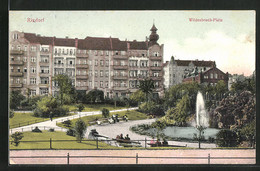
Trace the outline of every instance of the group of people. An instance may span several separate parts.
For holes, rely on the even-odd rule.
[[[151,145],[160,146],[164,145],[168,145],[168,142],[165,140],[162,142],[161,143],[159,139],[158,138],[155,142],[153,138],[150,142]]]
[[[110,124],[113,123],[119,122],[118,114],[114,115],[112,115],[112,117],[108,119],[108,120]],[[123,118],[123,120],[127,122],[128,120],[128,119],[127,115],[124,115]]]
[[[124,139],[123,134],[119,134],[121,135],[117,135],[116,138],[117,139],[126,140],[130,140],[130,138],[128,134],[127,134]]]

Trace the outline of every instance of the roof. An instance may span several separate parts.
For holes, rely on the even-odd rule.
[[[178,66],[188,66],[191,62],[195,65],[193,66],[202,67],[213,67],[215,65],[215,61],[207,61],[191,60],[175,60],[175,62],[176,62]]]
[[[147,42],[143,41],[122,41],[117,38],[113,38],[109,37],[108,38],[100,37],[90,37],[88,36],[84,39],[61,38],[51,37],[46,37],[38,35],[31,33],[24,33],[24,37],[30,42],[33,43],[37,43],[45,45],[53,44],[56,46],[64,46],[75,47],[76,45],[76,40],[78,40],[78,48],[80,49],[93,50],[109,50],[126,51],[127,49],[127,43],[129,43],[129,49],[136,50],[146,50],[148,49]]]

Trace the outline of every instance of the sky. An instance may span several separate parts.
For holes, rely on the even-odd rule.
[[[186,11],[169,11],[160,10],[156,11],[9,11],[9,31],[15,30],[39,34],[43,36],[55,36],[59,38],[63,38],[67,36],[71,38],[78,38],[82,39],[88,36],[97,37],[114,37],[123,40],[130,40],[145,41],[146,36],[149,37],[151,28],[154,23],[158,30],[157,33],[159,36],[158,44],[164,44],[164,62],[169,61],[172,55],[175,59],[188,60],[207,60],[216,61],[217,67],[224,72],[228,72],[232,74],[243,74],[247,76],[251,75],[255,69],[255,11]],[[43,19],[42,22],[28,22],[28,18],[33,19]],[[196,22],[190,20],[198,20]]]

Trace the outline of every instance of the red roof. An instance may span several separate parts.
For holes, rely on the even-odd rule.
[[[143,41],[142,42],[134,41],[128,41],[128,42],[130,45],[130,49],[137,50],[147,50],[148,48],[147,43]]]

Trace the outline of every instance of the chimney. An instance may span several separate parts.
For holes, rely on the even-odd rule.
[[[70,37],[67,36],[64,38],[68,39]]]
[[[78,48],[78,38],[75,38],[75,47]]]
[[[130,48],[130,43],[128,41],[127,46],[128,51]]]

